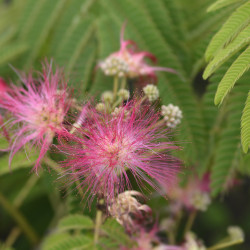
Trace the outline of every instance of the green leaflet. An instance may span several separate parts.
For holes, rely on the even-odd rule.
[[[213,152],[211,162],[214,163],[210,166],[211,170],[211,187],[213,196],[215,196],[226,189],[234,177],[235,171],[237,171],[240,166],[241,156],[240,130],[240,126],[241,110],[243,109],[246,96],[246,92],[249,88],[249,74],[247,74],[239,80],[239,84],[235,87],[235,91],[230,95],[229,95],[227,100],[219,110],[219,111],[212,136],[214,137],[211,143],[211,151]],[[224,74],[226,67],[221,70],[215,74],[215,76],[219,73],[221,78]],[[216,83],[218,81],[218,77],[213,77],[212,81]],[[222,130],[218,128],[224,127],[225,128]]]
[[[209,7],[207,10],[209,12],[211,12],[219,9],[225,7],[234,3],[240,2],[242,0],[219,0],[217,1],[211,5]]]
[[[243,29],[233,41],[227,46],[219,51],[215,56],[210,62],[207,66],[204,72],[203,76],[205,79],[207,78],[215,71],[226,61],[233,55],[250,43],[250,25],[249,25],[244,29]]]
[[[93,239],[89,237],[84,235],[80,235],[74,236],[73,235],[69,236],[66,234],[60,234],[55,237],[56,236],[53,236],[53,240],[47,240],[43,246],[42,245],[42,250],[74,250],[78,249],[85,250],[90,250],[95,249],[94,246]]]
[[[248,1],[248,2],[240,6],[228,19],[222,27],[216,34],[211,41],[207,49],[205,54],[206,60],[209,60],[213,58],[220,49],[232,40],[232,38],[236,37],[240,31],[246,27],[250,22],[250,1]]]
[[[28,159],[24,151],[21,151],[15,154],[12,161],[11,166],[10,168],[9,165],[9,154],[5,154],[0,157],[0,175],[1,175],[17,170],[21,168],[25,168],[29,167],[32,168],[38,156],[34,149],[33,151],[29,151],[28,155]]]
[[[241,141],[243,149],[244,152],[247,153],[250,146],[250,91],[249,91],[245,106],[243,112],[241,120]]]
[[[235,83],[244,73],[244,72],[248,70],[250,66],[250,47],[248,47],[234,62],[227,71],[219,84],[215,97],[214,101],[216,105],[222,102],[225,97],[228,93],[233,87]]]
[[[107,219],[103,225],[102,225],[101,229],[108,237],[109,238],[113,240],[113,242],[116,242],[118,246],[121,245],[126,246],[130,246],[132,245],[132,241],[129,236],[125,233],[124,228],[114,219]]]
[[[0,66],[6,64],[7,64],[14,59],[15,59],[26,51],[27,51],[28,48],[27,43],[23,42],[17,42],[4,46],[4,48],[2,49],[0,49]]]
[[[82,229],[92,229],[94,228],[94,224],[92,220],[89,217],[81,215],[76,214],[74,215],[70,215],[61,219],[58,225],[58,230],[61,231],[71,230]]]

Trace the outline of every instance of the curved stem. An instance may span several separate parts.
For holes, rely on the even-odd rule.
[[[39,240],[39,239],[36,233],[32,227],[28,222],[21,212],[7,200],[1,192],[0,193],[0,203],[4,208],[11,216],[16,222],[22,230],[33,245],[35,245]]]
[[[239,241],[235,240],[237,241],[227,241],[220,243],[217,244],[211,247],[207,248],[207,250],[214,250],[221,249],[234,245],[239,244],[243,242],[243,240],[237,240]]]
[[[188,219],[187,223],[185,227],[184,234],[185,237],[186,233],[190,231],[194,222],[197,212],[197,210],[193,210],[189,216]]]
[[[60,166],[54,161],[50,158],[46,156],[45,156],[43,160],[46,165],[47,165],[56,171],[57,173],[62,174],[63,174],[63,172]],[[84,194],[82,188],[81,190],[81,185],[80,181],[76,179],[75,181],[76,185],[76,187],[78,190],[79,193],[83,198]]]
[[[39,179],[38,175],[32,174],[30,178],[28,180],[25,185],[21,190],[18,195],[15,199],[13,203],[14,206],[18,208],[20,207],[24,200],[27,196],[28,194],[37,182]]]

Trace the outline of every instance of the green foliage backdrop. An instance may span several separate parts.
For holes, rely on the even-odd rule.
[[[122,24],[127,21],[125,33],[125,38],[134,40],[142,50],[149,51],[156,55],[160,66],[174,68],[180,75],[175,75],[164,73],[158,74],[158,86],[160,91],[163,104],[172,103],[179,106],[183,112],[183,122],[176,134],[176,140],[181,142],[184,149],[179,155],[188,167],[193,166],[201,175],[210,169],[212,173],[212,191],[215,196],[224,191],[236,171],[249,175],[250,157],[242,153],[240,135],[240,125],[241,113],[244,108],[242,120],[243,148],[247,151],[250,138],[249,132],[250,102],[249,95],[244,109],[249,87],[249,71],[242,78],[238,79],[249,66],[241,64],[241,68],[236,75],[229,75],[245,56],[249,56],[249,47],[242,51],[249,42],[249,12],[242,16],[241,23],[236,23],[234,32],[229,31],[223,33],[223,40],[219,39],[221,30],[213,39],[207,50],[206,49],[213,36],[227,19],[231,15],[224,28],[232,22],[236,14],[235,9],[244,7],[241,1],[228,1],[220,0],[217,5],[212,5],[213,0],[193,0],[191,5],[187,0],[124,0],[120,1],[114,0],[14,0],[8,5],[5,0],[0,0],[0,76],[9,81],[18,79],[10,66],[27,71],[32,67],[39,68],[41,59],[45,57],[54,59],[55,63],[64,68],[70,83],[76,94],[76,98],[84,102],[89,94],[98,94],[111,87],[112,82],[107,81],[106,77],[96,68],[98,60],[105,58],[110,53],[119,49],[119,37]],[[54,195],[58,197],[58,190],[48,195],[50,177],[46,173],[42,176],[43,192],[51,200]],[[7,155],[2,155],[0,159],[0,183],[8,174]],[[28,162],[16,156],[13,163],[13,171],[30,166],[33,161]],[[70,226],[65,219],[60,225],[61,231],[56,237],[67,238],[69,234],[64,229]],[[75,237],[70,239],[75,248],[82,244],[91,244],[88,239]],[[205,79],[213,73],[208,82],[203,81],[201,75],[206,65],[204,57],[205,51],[207,59],[211,60],[204,73]],[[214,106],[214,95],[216,103],[221,103],[225,96],[233,86],[237,79],[238,83],[219,108]],[[203,85],[207,85],[205,90],[197,93],[194,86],[195,82]],[[51,245],[51,249],[68,249],[67,246],[52,246],[53,239],[49,239],[45,244]],[[76,199],[74,195],[69,195],[67,209],[70,210],[70,205]],[[76,225],[81,227],[81,218]],[[208,6],[214,12],[207,12]],[[249,6],[249,1],[245,1],[245,5]],[[215,91],[220,81],[219,90]],[[13,198],[17,191],[13,191]],[[64,213],[57,215],[61,217]]]

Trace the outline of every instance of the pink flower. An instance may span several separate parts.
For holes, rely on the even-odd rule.
[[[99,65],[106,75],[116,75],[120,77],[126,76],[124,77],[134,78],[143,76],[147,76],[152,78],[156,78],[155,71],[164,71],[172,73],[178,73],[174,69],[162,67],[155,67],[151,66],[146,62],[146,58],[150,59],[152,62],[156,62],[156,57],[152,54],[148,52],[144,51],[137,51],[137,47],[135,42],[130,40],[124,40],[124,34],[125,24],[121,31],[120,42],[120,50],[111,54],[103,61]]]
[[[96,194],[103,196],[109,204],[116,196],[127,188],[131,189],[131,183],[127,171],[131,172],[140,188],[146,183],[161,192],[160,184],[172,182],[181,163],[175,158],[169,155],[169,150],[180,149],[168,140],[168,132],[162,122],[158,123],[160,114],[155,112],[150,106],[146,106],[134,101],[122,107],[116,116],[101,113],[90,107],[88,111],[88,115],[82,128],[77,129],[76,135],[69,135],[69,139],[74,145],[65,144],[61,142],[60,150],[65,153],[69,157],[61,164],[66,170],[65,174],[70,176],[73,182],[79,179],[81,187],[85,187],[91,202]]]
[[[5,93],[6,92],[7,92],[9,88],[7,84],[4,80],[4,79],[0,77],[0,98],[4,98],[3,97]]]
[[[52,71],[52,65],[47,64],[43,66],[43,73],[39,74],[37,79],[33,78],[31,73],[26,77],[22,77],[24,87],[18,87],[12,84],[8,92],[5,93],[4,97],[0,102],[0,108],[4,109],[12,115],[12,117],[9,122],[13,131],[13,135],[10,150],[11,150],[9,162],[10,164],[16,152],[29,143],[31,147],[36,145],[40,150],[34,169],[36,172],[41,160],[48,150],[56,133],[57,135],[65,132],[63,125],[63,121],[69,107],[69,103],[66,91],[66,84],[62,77],[62,73],[57,69],[54,75]],[[62,86],[61,90],[57,89]]]
[[[173,210],[176,210],[172,212],[177,212],[183,207],[184,207],[189,210],[198,210],[205,211],[210,204],[211,203],[210,194],[210,176],[207,172],[200,180],[198,176],[196,176],[196,175],[188,180],[188,183],[183,187],[176,185],[174,187],[171,191],[170,196],[170,200],[172,200],[172,204],[171,205]]]
[[[7,84],[4,80],[5,79],[0,78],[0,100],[3,100],[6,92],[10,89],[9,88]],[[0,134],[1,132],[1,128],[3,133],[3,134],[5,138],[9,141],[10,140],[8,132],[5,127],[4,120],[4,119],[1,113],[1,109],[0,112]]]

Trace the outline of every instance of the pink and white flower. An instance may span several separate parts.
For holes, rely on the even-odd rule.
[[[135,42],[130,40],[124,40],[124,34],[125,24],[121,30],[120,41],[120,50],[111,54],[104,60],[99,63],[99,66],[103,71],[106,75],[111,75],[113,76],[133,78],[144,76],[147,76],[151,78],[156,78],[155,71],[164,71],[172,73],[177,73],[174,69],[162,67],[151,66],[146,62],[146,58],[150,59],[154,63],[157,61],[154,55],[146,51],[138,51],[137,47]]]
[[[40,151],[38,158],[35,165],[34,170],[37,172],[39,166],[42,159],[48,150],[55,135],[64,133],[66,130],[63,125],[63,122],[69,107],[69,100],[67,96],[67,86],[62,76],[62,72],[57,69],[55,73],[52,72],[52,65],[47,64],[43,66],[43,73],[38,74],[38,79],[33,78],[31,73],[26,77],[20,77],[23,83],[23,87],[11,85],[8,91],[4,95],[0,102],[0,107],[12,115],[11,119],[9,121],[10,127],[13,134],[11,139],[9,164],[10,162],[10,165],[14,155],[28,143],[31,147],[36,146]]]
[[[121,108],[119,113],[115,116],[111,114],[98,112],[93,108],[89,107],[88,116],[85,120],[84,127],[77,129],[76,133],[68,136],[69,141],[73,144],[65,144],[63,139],[59,148],[68,158],[60,164],[65,170],[65,175],[69,176],[72,181],[79,180],[81,188],[85,188],[91,203],[95,195],[103,196],[108,205],[120,193],[124,192],[126,188],[131,189],[131,182],[127,172],[130,172],[140,187],[144,187],[146,182],[155,189],[161,192],[161,185],[168,183],[172,183],[180,166],[180,162],[175,158],[169,154],[169,151],[178,149],[180,148],[168,139],[168,131],[165,127],[162,122],[158,122],[161,114],[155,112],[150,106],[143,105],[133,100]]]

